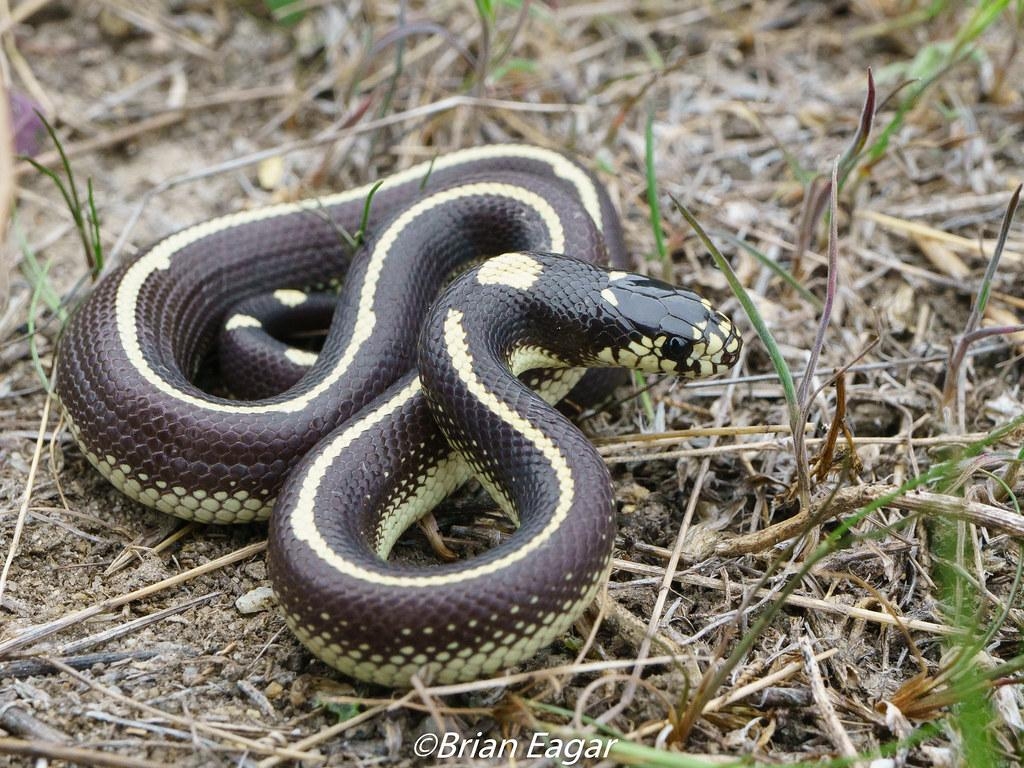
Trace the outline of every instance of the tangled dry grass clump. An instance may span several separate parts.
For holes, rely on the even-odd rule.
[[[0,753],[25,766],[37,758],[91,765],[421,764],[440,756],[415,754],[423,735],[458,734],[464,765],[540,763],[525,751],[532,738],[599,740],[604,764],[676,766],[795,763],[875,766],[1024,765],[1024,602],[1021,598],[1024,476],[1024,244],[1014,191],[1023,182],[1020,1],[773,0],[564,2],[362,0],[240,3],[0,0],[5,88],[49,117],[65,154],[22,122],[0,127],[33,161],[0,152],[0,217],[8,230],[0,268],[0,555]],[[242,614],[235,600],[267,585],[261,529],[209,529],[173,522],[126,501],[92,473],[46,396],[55,337],[93,277],[165,233],[219,213],[356,185],[454,148],[517,139],[571,152],[597,169],[618,204],[638,268],[699,290],[740,322],[747,340],[743,362],[727,380],[682,387],[672,379],[636,382],[614,407],[583,420],[614,476],[621,534],[608,590],[569,637],[500,679],[395,694],[353,685],[307,655],[274,609]],[[479,495],[449,503],[435,515],[446,544],[465,555],[497,534],[488,501]],[[521,752],[490,758],[485,745],[515,739]],[[406,549],[428,550],[424,534],[412,531]]]

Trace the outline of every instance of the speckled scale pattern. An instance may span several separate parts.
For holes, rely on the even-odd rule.
[[[131,263],[107,275],[76,313],[61,340],[56,371],[57,391],[75,436],[89,460],[119,488],[133,498],[168,513],[209,522],[243,522],[268,516],[285,475],[312,446],[364,406],[411,367],[416,333],[427,306],[456,266],[485,254],[526,247],[546,247],[549,235],[535,211],[508,197],[469,196],[443,202],[405,227],[383,260],[374,299],[378,321],[373,343],[360,350],[335,383],[298,412],[234,408],[234,403],[205,394],[190,383],[232,303],[269,290],[337,281],[349,259],[339,245],[337,225],[354,232],[363,213],[364,195],[346,202],[249,220],[191,239],[187,230],[175,236],[186,243],[172,252],[167,269],[155,270],[139,288],[134,321],[143,358],[169,388],[223,407],[219,411],[197,407],[153,386],[126,353],[119,334],[117,311],[118,291]],[[357,306],[377,238],[416,201],[483,181],[527,189],[544,199],[563,217],[571,243],[581,240],[581,248],[604,248],[589,216],[571,190],[544,164],[531,159],[504,157],[432,170],[421,190],[427,168],[400,186],[380,189],[372,200],[368,243],[354,257],[344,283],[341,304],[316,365],[291,391],[261,402],[274,404],[315,389],[337,366],[339,352],[349,344],[357,321]],[[605,234],[618,261],[624,258],[614,210],[602,190],[599,203],[610,228]]]

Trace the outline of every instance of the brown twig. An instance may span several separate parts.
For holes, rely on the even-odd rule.
[[[95,766],[102,768],[174,768],[169,764],[151,760],[120,755],[115,753],[45,741],[35,739],[27,740],[0,737],[0,754],[35,758],[39,760],[63,760],[73,764]]]

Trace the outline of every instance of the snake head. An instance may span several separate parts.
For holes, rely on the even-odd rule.
[[[652,372],[665,372],[689,378],[710,376],[726,370],[737,361],[742,345],[741,338],[732,322],[724,315],[712,309],[709,301],[691,292],[643,275],[611,270],[607,275],[607,285],[599,292],[608,317],[626,333],[620,340],[599,350],[597,356],[604,363]]]

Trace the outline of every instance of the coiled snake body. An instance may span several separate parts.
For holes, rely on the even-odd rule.
[[[362,188],[316,200],[231,214],[183,229],[107,276],[74,315],[60,341],[56,377],[58,393],[73,434],[91,463],[127,495],[163,512],[210,522],[242,522],[271,516],[270,575],[290,627],[313,652],[348,675],[387,685],[405,685],[414,673],[441,682],[474,678],[520,661],[564,631],[592,598],[610,562],[614,527],[609,475],[597,454],[577,429],[549,406],[578,383],[580,366],[622,366],[687,376],[710,375],[732,364],[741,344],[730,322],[693,294],[627,272],[598,269],[592,263],[625,261],[619,224],[606,193],[587,171],[558,153],[527,146],[501,145],[456,152],[386,179],[371,199],[367,241],[348,265],[337,230],[358,228],[369,190]],[[248,402],[210,395],[192,383],[232,303],[269,291],[330,283],[344,273],[344,283],[325,346],[305,377],[282,394]],[[513,535],[481,557],[429,568],[386,561],[401,532],[474,473],[519,526]],[[542,399],[515,376],[536,368],[546,369]],[[451,276],[473,265],[442,294]]]

